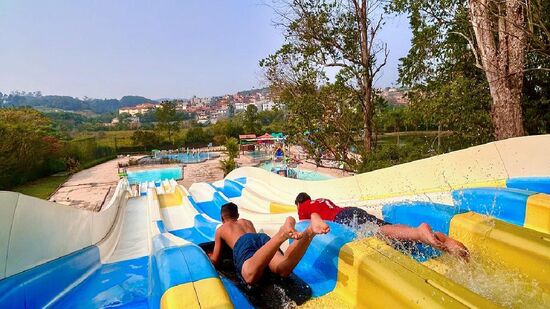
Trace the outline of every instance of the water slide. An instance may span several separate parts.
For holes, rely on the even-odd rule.
[[[351,229],[331,222],[331,233],[316,237],[293,273],[309,289],[311,300],[305,302],[304,307],[415,307],[422,306],[451,308],[478,307],[548,307],[550,303],[550,142],[550,135],[517,138],[496,142],[351,177],[319,181],[303,181],[285,178],[257,168],[239,168],[218,182],[193,184],[188,190],[171,179],[143,184],[135,194],[131,192],[125,179],[121,180],[111,201],[98,213],[76,209],[12,192],[0,192],[0,308],[81,307],[250,308],[256,304],[236,282],[214,268],[205,253],[220,223],[219,210],[224,203],[231,201],[239,204],[241,216],[253,221],[259,230],[272,235],[287,216],[297,216],[293,202],[297,193],[306,191],[314,198],[330,198],[339,205],[360,207],[388,222],[415,225],[424,222],[462,242],[470,249],[472,260],[467,264],[425,246],[418,246],[408,253],[375,237],[369,228]],[[309,222],[298,222],[298,229],[304,229]]]

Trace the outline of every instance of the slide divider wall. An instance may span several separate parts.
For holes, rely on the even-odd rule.
[[[112,253],[120,234],[120,226],[126,202],[130,194],[126,180],[121,180],[118,185],[112,198],[101,212],[96,213],[50,202],[13,192],[0,192],[0,201],[6,202],[6,208],[13,213],[12,216],[1,217],[0,240],[5,239],[4,253],[7,257],[1,265],[5,278],[0,281],[0,307],[4,308],[29,306],[34,307],[42,307],[54,302],[70,290],[76,283],[81,282],[100,266],[102,260]],[[5,233],[7,227],[9,227],[9,233]]]

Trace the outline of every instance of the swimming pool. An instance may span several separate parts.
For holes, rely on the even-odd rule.
[[[162,158],[166,158],[179,161],[180,162],[189,164],[190,163],[198,163],[206,161],[210,159],[219,157],[219,154],[215,153],[206,152],[203,152],[199,153],[188,153],[168,154],[158,155],[158,157]]]
[[[182,169],[179,167],[173,167],[171,168],[154,169],[146,170],[132,171],[128,171],[128,180],[130,184],[139,184],[145,182],[156,181],[168,179],[182,179]]]
[[[272,156],[271,153],[263,151],[251,151],[244,153],[256,160],[262,160],[271,159]]]
[[[326,180],[334,178],[328,175],[312,171],[300,169],[298,168],[293,168],[293,170],[297,172],[297,179],[313,181]],[[271,162],[262,163],[259,167],[268,171],[272,171],[270,170],[274,167],[282,166],[279,164],[274,164]]]

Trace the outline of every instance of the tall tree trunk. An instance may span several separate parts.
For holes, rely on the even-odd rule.
[[[369,116],[367,112],[364,112],[363,115],[364,126],[363,127],[363,144],[367,153],[371,151],[373,147],[372,136],[372,127],[370,124],[370,120],[371,116]]]
[[[523,83],[526,43],[524,27],[525,21],[525,9],[519,0],[506,0],[502,1],[488,0],[469,0],[470,16],[474,31],[481,61],[481,65],[486,75],[488,82],[492,99],[491,114],[497,140],[524,135],[521,104]]]
[[[358,1],[354,1],[355,7],[355,11],[358,27],[359,50],[360,50],[361,61],[363,68],[362,75],[359,79],[359,85],[361,89],[361,102],[363,110],[363,143],[367,154],[371,151],[373,146],[372,141],[372,118],[373,112],[372,91],[373,93],[372,82],[373,77],[371,73],[371,49],[368,28],[369,22],[367,14],[367,0],[362,0],[361,5]],[[375,32],[371,35],[375,36]]]

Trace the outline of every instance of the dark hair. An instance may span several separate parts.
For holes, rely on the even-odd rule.
[[[295,200],[295,205],[297,205],[297,206],[306,201],[311,200],[311,198],[307,193],[303,192],[302,192],[298,194]]]
[[[221,208],[221,216],[226,218],[233,219],[237,219],[239,216],[238,210],[238,206],[235,204],[231,202],[224,204]]]

